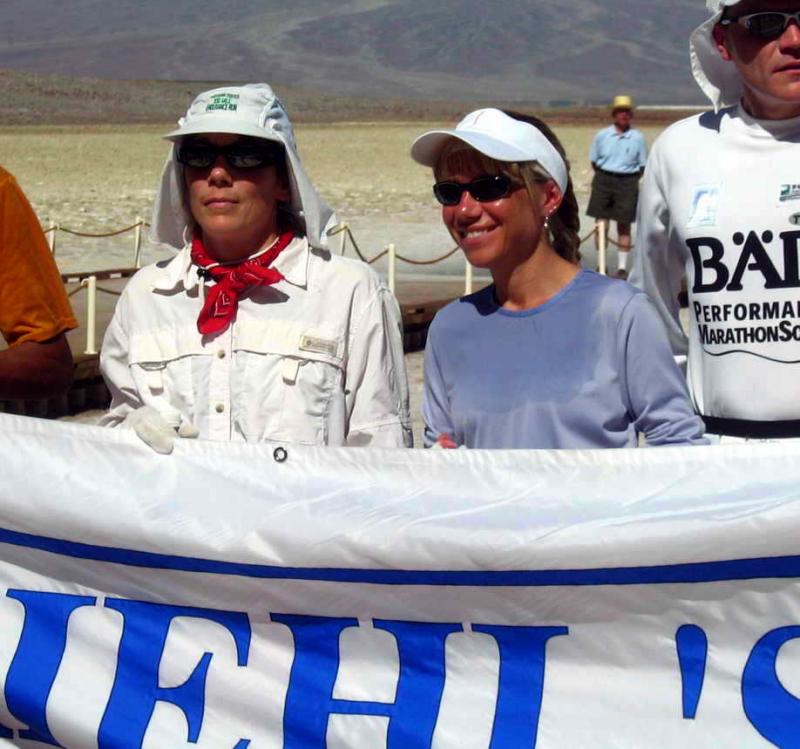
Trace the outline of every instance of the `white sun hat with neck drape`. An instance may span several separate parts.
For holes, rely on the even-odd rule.
[[[228,86],[207,91],[198,95],[178,123],[178,128],[163,136],[173,144],[164,167],[153,211],[151,234],[153,241],[181,249],[187,243],[193,222],[187,205],[183,167],[177,160],[175,152],[184,136],[214,133],[226,133],[260,138],[281,144],[285,149],[291,196],[288,208],[304,231],[310,246],[318,248],[327,248],[327,231],[337,223],[334,212],[321,198],[312,184],[301,164],[288,114],[270,86],[264,83]]]
[[[706,7],[713,15],[693,31],[690,37],[690,57],[692,73],[697,83],[712,103],[716,112],[722,107],[738,104],[742,94],[742,86],[740,76],[733,62],[722,59],[712,35],[713,29],[722,17],[725,8],[736,4],[740,0],[706,0]]]

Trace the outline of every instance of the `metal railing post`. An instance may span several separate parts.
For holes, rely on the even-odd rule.
[[[96,276],[92,275],[85,282],[87,293],[87,308],[86,331],[86,347],[85,354],[94,354],[98,353],[96,349],[96,308],[97,286],[97,280]]]
[[[394,243],[389,243],[386,248],[388,255],[388,286],[391,292],[395,294],[396,282],[396,249]]]
[[[471,294],[473,290],[473,267],[470,263],[465,256],[465,282],[464,291],[465,295]]]
[[[140,268],[141,242],[141,231],[143,222],[141,216],[136,216],[136,224],[134,232],[134,254],[133,263],[135,268]]]
[[[604,222],[598,222],[596,226],[596,239],[598,254],[598,272],[603,275],[607,275],[607,224]]]

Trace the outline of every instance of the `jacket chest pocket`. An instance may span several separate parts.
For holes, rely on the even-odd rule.
[[[335,430],[343,429],[343,348],[343,337],[329,329],[308,330],[291,323],[273,321],[269,325],[255,329],[247,326],[238,329],[234,348],[248,360],[246,379],[256,411],[247,416],[251,431],[258,431],[258,439],[283,441],[315,445],[329,444],[332,425]]]
[[[175,409],[191,420],[200,385],[198,374],[202,369],[201,363],[210,355],[204,350],[195,330],[179,331],[170,330],[163,333],[157,331],[130,337],[129,364],[134,381],[144,402],[157,407],[161,410]]]

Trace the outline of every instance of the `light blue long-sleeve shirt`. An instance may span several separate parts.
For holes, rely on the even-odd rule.
[[[590,150],[590,161],[602,170],[621,174],[634,174],[640,172],[645,166],[647,155],[644,135],[638,130],[631,128],[621,134],[613,125],[599,131],[594,137]]]
[[[431,445],[439,434],[450,434],[458,445],[476,448],[594,448],[635,446],[640,431],[651,445],[705,444],[703,422],[693,413],[683,376],[674,362],[663,325],[645,294],[627,284],[583,269],[568,285],[542,305],[519,313],[498,307],[492,286],[447,305],[436,316],[430,328],[425,354],[425,379],[423,409],[426,445]]]

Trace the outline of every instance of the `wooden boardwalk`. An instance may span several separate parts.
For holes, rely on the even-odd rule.
[[[108,394],[100,376],[98,352],[106,329],[111,319],[119,295],[131,274],[129,269],[97,272],[95,351],[87,351],[87,334],[86,330],[88,295],[86,290],[80,288],[80,279],[86,274],[62,276],[80,327],[67,334],[75,365],[75,380],[69,394],[63,398],[31,402],[0,402],[0,411],[41,416],[55,416],[78,412],[87,408],[104,408],[108,402]],[[396,293],[401,310],[404,334],[403,340],[405,352],[422,350],[425,344],[428,327],[438,309],[464,293],[463,280],[420,281],[412,280],[397,280]],[[6,345],[0,337],[0,350]]]

